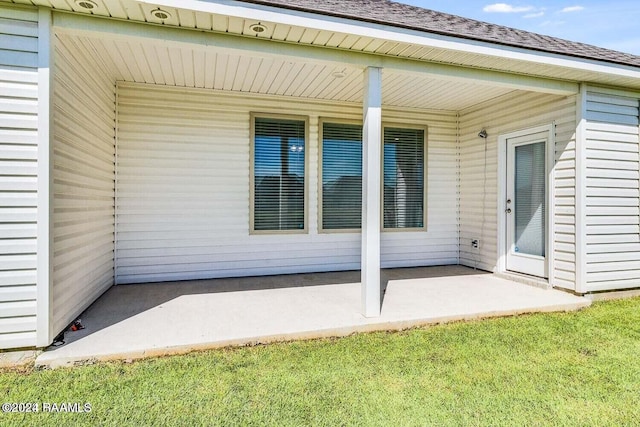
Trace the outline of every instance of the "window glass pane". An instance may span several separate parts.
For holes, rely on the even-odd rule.
[[[515,152],[515,228],[516,237],[515,251],[519,253],[545,257],[545,234],[546,190],[545,165],[545,141],[516,147]]]
[[[424,228],[424,129],[409,129],[386,127],[384,131],[384,210],[383,219],[385,228]]]
[[[322,158],[322,229],[361,229],[362,197],[362,126],[358,125],[327,123],[323,123]]]
[[[255,187],[254,212],[254,230],[303,230],[305,223],[304,203],[305,197],[305,121],[265,118],[255,118],[254,141],[254,183]]]

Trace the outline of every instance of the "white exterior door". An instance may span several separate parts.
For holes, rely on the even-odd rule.
[[[506,269],[512,271],[540,277],[548,277],[547,270],[547,250],[548,246],[547,237],[547,196],[548,182],[547,147],[549,136],[548,131],[531,134],[507,139],[507,186],[505,206],[506,223]]]

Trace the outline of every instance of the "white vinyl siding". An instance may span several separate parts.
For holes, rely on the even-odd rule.
[[[461,181],[460,197],[461,201],[460,216],[460,264],[490,271],[497,270],[497,223],[498,179],[507,179],[497,176],[497,143],[499,135],[530,128],[555,122],[555,162],[551,188],[554,193],[555,209],[552,216],[554,223],[554,271],[551,275],[554,286],[570,289],[575,289],[575,142],[576,120],[576,96],[566,97],[520,92],[515,92],[460,113],[460,125],[461,155],[460,159]],[[478,137],[478,132],[485,127],[489,135],[486,140]],[[471,247],[471,239],[477,239],[481,242],[478,250]]]
[[[640,193],[639,114],[640,102],[638,97],[623,97],[595,90],[587,92],[586,139],[586,242],[587,246],[586,261],[587,266],[585,291],[598,291],[640,287]]]
[[[57,39],[55,45],[54,120],[53,131],[54,157],[53,184],[54,200],[53,225],[54,229],[53,274],[53,329],[55,334],[61,331],[106,290],[113,284],[114,266],[115,111],[115,82],[106,75],[102,66],[86,59],[71,41]]]
[[[318,158],[319,117],[360,122],[362,113],[361,105],[220,93],[206,90],[182,90],[143,85],[121,84],[118,90],[117,231],[116,283],[127,283],[320,271],[355,270],[360,268],[360,233],[318,233]],[[307,116],[309,120],[308,163],[308,230],[306,234],[250,235],[250,112],[269,112]],[[385,121],[416,126],[429,126],[429,225],[429,232],[382,233],[382,266],[387,267],[457,264],[458,257],[456,116],[452,113],[406,110],[384,109]]]
[[[29,9],[0,6],[0,349],[36,346],[36,292],[37,270],[37,210],[38,202],[37,185],[38,149],[37,131],[38,125],[38,15],[37,9]]]

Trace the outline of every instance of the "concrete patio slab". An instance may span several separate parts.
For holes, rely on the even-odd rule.
[[[299,339],[344,336],[357,332],[384,330],[396,330],[436,323],[525,313],[575,310],[588,306],[591,300],[559,291],[540,289],[460,266],[385,270],[383,284],[386,290],[381,317],[368,319],[361,315],[359,272],[313,274],[122,286],[113,287],[81,316],[85,330],[65,333],[65,345],[48,349],[37,358],[36,366],[56,367],[96,360],[129,359],[188,352],[201,349]]]

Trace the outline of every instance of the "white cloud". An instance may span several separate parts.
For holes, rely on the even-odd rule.
[[[577,6],[572,6],[563,8],[561,11],[561,13],[567,13],[576,12],[584,10],[584,8],[583,6],[575,5]]]
[[[503,3],[497,3],[488,5],[483,8],[483,12],[494,13],[520,13],[533,11],[535,9],[531,6],[514,6],[509,4]]]
[[[546,14],[545,13],[544,11],[542,11],[535,13],[531,13],[523,16],[524,18],[529,19],[542,17]]]

